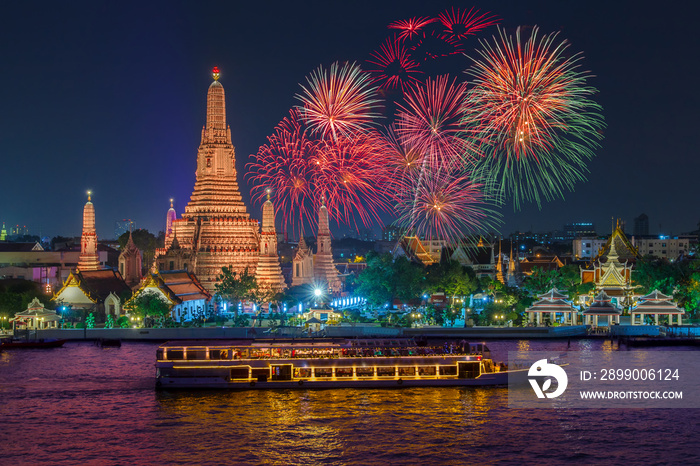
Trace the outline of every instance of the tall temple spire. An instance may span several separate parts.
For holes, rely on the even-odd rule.
[[[500,282],[505,284],[505,278],[503,273],[502,254],[501,242],[501,238],[499,238],[499,242],[498,253],[496,260],[496,279]]]
[[[91,191],[88,191],[88,200],[84,207],[83,214],[83,223],[81,245],[81,252],[79,258],[78,268],[82,271],[93,270],[100,270],[100,265],[97,250],[97,236],[95,226],[95,211],[94,206],[91,201]]]
[[[270,288],[276,291],[281,291],[286,287],[279,262],[277,247],[277,237],[275,227],[275,218],[274,207],[270,199],[271,189],[266,189],[267,201],[263,204],[262,213],[262,219],[260,237],[260,254],[256,271],[256,277],[257,281],[261,286]]]
[[[255,273],[260,255],[260,237],[258,221],[251,219],[242,198],[237,179],[235,151],[232,142],[231,131],[226,122],[226,112],[224,88],[219,80],[219,70],[215,67],[212,74],[213,78],[207,92],[206,123],[203,127],[196,160],[196,181],[189,201],[180,217],[171,222],[172,232],[170,242],[166,241],[165,248],[157,251],[156,264],[161,269],[185,269],[193,271],[207,291],[213,293],[223,266],[230,267],[239,274],[248,269],[249,273]],[[175,237],[179,248],[173,246]]]
[[[136,286],[140,281],[142,277],[142,261],[140,251],[133,241],[132,233],[130,230],[128,241],[120,255],[118,260],[119,266],[119,270],[125,282],[131,287]]]
[[[167,213],[166,218],[166,229],[165,233],[166,239],[166,244],[168,244],[168,240],[172,233],[172,228],[173,223],[176,219],[177,215],[173,205],[174,200],[171,197],[170,202],[170,208]]]
[[[329,287],[332,292],[339,292],[341,286],[337,269],[333,261],[331,247],[331,240],[328,211],[325,205],[325,197],[322,196],[319,210],[317,240],[317,249],[313,264],[314,272],[314,277],[318,280],[327,282]]]

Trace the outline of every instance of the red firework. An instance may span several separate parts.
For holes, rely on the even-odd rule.
[[[255,161],[247,165],[248,171],[247,176],[253,181],[252,196],[258,201],[262,202],[266,195],[266,189],[270,188],[275,194],[275,207],[278,212],[282,212],[283,224],[290,227],[291,231],[303,233],[305,223],[314,225],[316,221],[313,198],[313,168],[308,164],[316,151],[316,143],[308,139],[304,128],[300,121],[298,112],[294,108],[287,117],[277,126],[273,135],[268,137],[268,144],[262,145],[254,156]]]
[[[467,173],[460,171],[452,171],[439,169],[434,171],[427,170],[414,185],[414,190],[400,201],[397,207],[399,215],[398,223],[417,236],[431,240],[435,239],[445,241],[452,246],[459,243],[469,234],[491,227],[491,223],[495,218],[493,212],[488,208],[482,185],[471,180]]]
[[[397,117],[397,133],[403,144],[420,150],[428,160],[432,167],[443,166],[452,167],[471,160],[481,152],[477,143],[466,136],[463,122],[464,114],[463,102],[466,94],[466,83],[457,84],[455,80],[450,81],[448,76],[444,75],[434,79],[428,79],[425,85],[411,88],[405,95],[405,104],[401,105]],[[476,129],[470,130],[475,133]]]
[[[326,141],[320,145],[319,149],[311,159],[310,164],[314,171],[315,191],[324,195],[327,201],[329,215],[339,223],[349,224],[356,223],[355,218],[359,216],[364,226],[370,226],[373,222],[382,223],[379,213],[389,211],[391,206],[388,195],[385,189],[389,182],[391,173],[387,159],[388,153],[384,139],[377,133],[372,132],[358,135],[351,139],[342,138],[332,143]]]
[[[362,71],[358,65],[346,63],[341,66],[336,61],[327,71],[320,67],[307,78],[308,87],[301,85],[303,93],[296,96],[304,105],[298,107],[302,118],[313,134],[318,134],[321,139],[331,138],[336,141],[339,137],[351,137],[355,133],[365,131],[374,124],[374,119],[380,116],[375,110],[378,103],[376,87],[372,85],[373,80],[369,74]]]
[[[395,38],[389,38],[381,45],[379,50],[371,53],[372,58],[368,62],[378,67],[367,71],[379,74],[375,81],[380,84],[380,88],[391,89],[401,88],[403,91],[409,83],[417,83],[418,81],[415,76],[423,72],[417,69],[419,65],[410,58],[408,51],[401,41]]]
[[[469,35],[473,35],[488,27],[498,23],[498,18],[487,13],[479,14],[479,11],[473,8],[468,11],[461,11],[453,7],[450,11],[446,11],[440,14],[437,19],[444,27],[442,36],[461,40],[466,39]]]
[[[419,178],[424,165],[424,153],[419,149],[401,141],[396,135],[395,125],[388,129],[386,137],[388,164],[392,173],[390,183],[387,188],[391,195],[399,199],[407,193],[412,191],[415,183]]]
[[[417,34],[417,40],[414,45],[410,47],[410,55],[416,61],[423,62],[464,52],[458,40],[450,36],[444,36],[435,31],[428,31]]]
[[[436,18],[424,17],[415,17],[409,19],[396,21],[388,25],[388,28],[393,29],[397,29],[401,31],[398,35],[398,38],[404,41],[412,39],[415,36],[420,32],[428,25],[435,22]]]

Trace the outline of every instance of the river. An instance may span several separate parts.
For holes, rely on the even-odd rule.
[[[6,351],[0,354],[0,461],[4,464],[267,464],[279,465],[296,464],[523,464],[597,463],[602,464],[700,463],[699,423],[697,409],[541,409],[533,410],[508,408],[507,388],[435,388],[376,390],[205,391],[159,392],[154,391],[154,361],[157,344],[125,342],[120,348],[101,348],[89,342],[68,342],[62,349]],[[506,360],[508,350],[607,350],[611,343],[600,340],[573,340],[569,349],[566,341],[497,341],[488,343],[496,360]]]

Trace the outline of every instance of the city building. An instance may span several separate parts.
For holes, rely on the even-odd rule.
[[[634,222],[633,235],[636,237],[645,236],[649,236],[649,217],[643,213],[639,216],[634,218]]]
[[[632,244],[637,248],[639,255],[643,257],[647,255],[665,259],[674,260],[685,255],[690,251],[690,247],[697,242],[697,237],[692,235],[672,236],[674,237],[661,235],[660,236],[632,237]]]
[[[596,233],[594,224],[590,222],[579,222],[575,223],[569,223],[565,225],[563,229],[564,233],[562,240],[567,241],[573,240],[575,238],[585,236],[596,236]]]
[[[572,249],[573,257],[577,260],[589,260],[597,255],[607,242],[608,238],[607,237],[586,236],[573,239],[572,244]]]
[[[231,129],[226,123],[225,95],[223,86],[219,81],[218,67],[213,69],[214,80],[209,87],[207,97],[206,126],[202,129],[196,164],[196,180],[193,192],[181,218],[172,219],[170,211],[167,216],[172,232],[166,238],[165,247],[156,251],[156,265],[159,270],[185,269],[194,272],[208,293],[215,293],[215,286],[223,266],[231,267],[236,273],[242,273],[247,269],[249,273],[255,274],[259,263],[261,241],[257,221],[250,217],[241,196],[237,180],[235,150],[232,144]],[[272,251],[268,240],[268,254],[277,254],[276,250]]]

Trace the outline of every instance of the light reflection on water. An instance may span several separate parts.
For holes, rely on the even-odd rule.
[[[355,390],[201,391],[155,392],[153,388],[155,344],[124,344],[122,348],[106,350],[84,343],[71,343],[59,350],[0,353],[0,435],[3,463],[66,464],[86,463],[151,464],[447,464],[538,461],[555,462],[700,462],[694,438],[699,425],[696,410],[519,410],[507,408],[507,389],[410,388],[387,390]],[[496,360],[506,360],[508,351],[567,351],[569,341],[488,342]],[[573,340],[571,351],[601,351],[608,343],[597,340]],[[653,352],[639,352],[640,357],[653,358]]]

